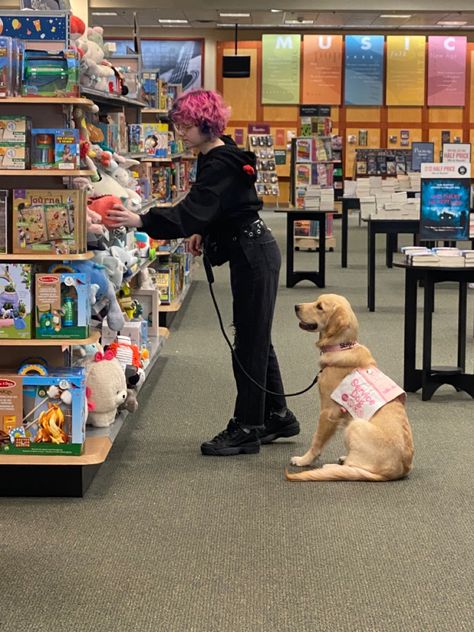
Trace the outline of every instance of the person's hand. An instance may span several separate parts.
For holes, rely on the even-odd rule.
[[[190,252],[191,252],[193,256],[201,256],[202,254],[202,235],[198,234],[193,234],[189,239],[189,244]]]
[[[129,227],[134,228],[139,228],[143,226],[141,217],[135,213],[127,209],[122,205],[117,204],[107,212],[107,225],[111,228]]]

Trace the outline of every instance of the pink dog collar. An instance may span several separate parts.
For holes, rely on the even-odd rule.
[[[349,350],[355,347],[360,343],[356,342],[344,342],[346,343],[341,343],[333,345],[329,345],[321,347],[320,350],[321,354],[332,352],[342,351]]]

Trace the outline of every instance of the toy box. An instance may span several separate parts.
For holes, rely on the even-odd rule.
[[[30,154],[29,147],[24,144],[10,143],[0,143],[0,169],[23,170],[28,169],[30,164]]]
[[[8,263],[10,264],[0,263],[0,339],[27,339],[32,338],[32,325],[31,321],[32,301],[32,264]]]
[[[83,252],[86,248],[86,191],[66,189],[50,190],[14,189],[12,201],[12,249],[14,254],[42,253],[47,254],[77,254]]]
[[[79,140],[79,130],[75,129],[57,129],[40,128],[32,130],[31,135],[32,139],[31,164],[31,169],[53,169],[72,170],[80,168]]]
[[[31,131],[31,118],[27,116],[3,115],[0,118],[0,143],[29,144]]]
[[[90,306],[89,295],[89,288],[90,280],[88,275],[81,273],[72,273],[68,272],[59,274],[49,273],[36,273],[35,278],[35,338],[46,339],[62,338],[69,339],[76,339],[87,338],[89,334]]]
[[[0,450],[1,454],[55,455],[80,455],[83,450],[85,438],[86,403],[86,380],[84,368],[68,368],[56,369],[45,375],[33,374],[20,375],[12,374],[0,374]]]
[[[21,76],[21,96],[70,97],[79,97],[79,61],[76,51],[69,49],[58,51],[45,51],[29,49],[25,49],[22,59]]]
[[[0,190],[0,254],[6,254],[8,251],[8,242],[7,238],[8,232],[8,190]]]

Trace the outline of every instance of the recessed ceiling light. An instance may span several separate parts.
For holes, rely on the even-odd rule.
[[[118,13],[113,11],[111,12],[93,12],[90,14],[97,16],[118,16]]]
[[[408,19],[412,17],[411,15],[395,14],[383,14],[379,16],[380,18],[389,19]]]
[[[219,13],[220,17],[250,17],[250,13]]]
[[[438,21],[437,24],[443,26],[463,26],[467,25],[467,21]]]
[[[313,24],[314,22],[314,20],[287,20],[286,19],[285,24],[294,25],[302,25]]]
[[[163,24],[187,24],[189,20],[185,19],[159,19],[158,21]]]

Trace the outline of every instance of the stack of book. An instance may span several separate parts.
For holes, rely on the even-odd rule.
[[[440,267],[465,267],[465,259],[461,252],[461,250],[455,247],[438,247],[432,249],[433,253],[439,257],[440,261]]]
[[[334,211],[334,189],[330,188],[324,189],[324,188],[319,191],[321,192],[320,199],[320,211]]]
[[[410,183],[410,190],[419,192],[421,189],[421,174],[416,172],[411,172],[407,175],[409,175]]]
[[[368,219],[376,215],[377,211],[376,200],[375,196],[367,196],[363,197],[360,197],[360,203],[361,219]]]
[[[474,267],[474,250],[461,250],[461,253],[464,258],[465,262],[465,267]]]
[[[306,188],[304,199],[304,208],[310,210],[319,210],[321,202],[321,196],[322,190],[320,186],[315,185],[311,185]]]
[[[407,246],[401,248],[401,251],[404,255],[404,260],[406,264],[413,266],[426,267],[424,266],[439,267],[440,258],[429,249],[429,248],[421,246]]]
[[[356,184],[356,195],[358,198],[362,198],[366,197],[370,195],[370,188],[368,179],[357,179]]]

